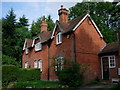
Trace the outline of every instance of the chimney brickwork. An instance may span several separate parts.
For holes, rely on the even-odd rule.
[[[47,29],[48,25],[46,21],[44,20],[42,20],[42,24],[40,25],[41,29],[41,32],[45,32],[43,31],[47,32]]]
[[[68,10],[67,9],[62,6],[64,5],[61,5],[61,9],[58,10],[59,20],[59,21],[67,23],[68,21]]]

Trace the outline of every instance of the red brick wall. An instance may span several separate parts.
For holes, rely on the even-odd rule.
[[[76,58],[77,62],[81,63],[79,64],[89,65],[89,70],[88,68],[85,74],[85,81],[93,80],[94,79],[98,76],[100,79],[100,61],[97,54],[98,54],[98,53],[105,44],[104,40],[100,38],[99,34],[98,33],[92,24],[89,20],[88,18],[86,19],[85,19],[83,23],[79,26],[75,32],[74,31],[76,38]]]
[[[34,68],[34,61],[37,60],[42,60],[43,61],[42,66],[42,70],[41,79],[43,80],[47,80],[48,76],[48,46],[44,44],[42,44],[42,50],[41,51],[37,51],[36,53],[35,48],[34,46],[33,50],[32,48],[30,52],[29,50],[29,52],[26,56],[25,52],[26,51],[24,51],[22,59],[22,66],[24,69],[24,65],[27,60],[30,64],[30,68]]]
[[[73,46],[73,34],[69,34],[69,38],[67,38],[67,35],[62,35],[62,44],[58,45],[56,45],[56,35],[59,31],[57,27],[56,29],[57,29],[55,33],[55,36],[51,44],[50,49],[50,58],[51,58],[56,55],[59,56],[65,57],[65,58],[69,60],[73,60],[74,59]],[[54,67],[51,67],[50,74],[50,80],[57,79],[56,75],[54,73]],[[52,62],[50,64],[54,63],[53,62],[52,58],[50,61]]]

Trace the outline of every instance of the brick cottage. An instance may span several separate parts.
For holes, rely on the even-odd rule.
[[[69,21],[68,20],[68,10],[62,6],[61,5],[61,9],[58,10],[59,20],[56,20],[54,30],[50,31],[47,31],[47,26],[48,26],[45,20],[43,20],[41,26],[40,24],[41,29],[39,30],[41,30],[40,34],[36,36],[37,37],[32,40],[28,39],[25,39],[24,47],[23,48],[24,51],[22,59],[22,68],[40,68],[41,74],[41,80],[50,80],[50,81],[54,80],[58,80],[57,76],[55,75],[54,71],[57,71],[58,69],[62,70],[66,66],[62,63],[65,57],[68,61],[74,61],[89,67],[85,73],[84,75],[85,79],[86,82],[98,78],[101,80],[107,80],[111,81],[114,77],[115,81],[117,77],[118,80],[119,75],[118,71],[120,66],[120,62],[117,60],[119,59],[118,50],[119,43],[115,43],[107,44],[106,43],[103,39],[103,37],[97,26],[89,14],[85,14],[78,17],[73,20]],[[56,60],[59,61],[58,65],[52,67],[53,62],[56,61],[52,58],[56,55],[57,56]]]

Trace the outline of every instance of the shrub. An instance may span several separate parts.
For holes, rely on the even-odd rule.
[[[27,81],[40,80],[40,70],[39,69],[35,69],[31,68],[32,69],[28,68],[30,69],[25,69],[21,68],[23,69],[19,69],[18,76],[17,80],[20,81]]]
[[[80,72],[80,64],[73,62],[71,67],[65,68],[60,72],[58,76],[60,83],[60,84],[64,85],[68,85],[70,87],[77,87],[81,85],[83,80],[83,72]]]
[[[17,68],[16,66],[12,65],[2,65],[2,82],[3,86],[7,86],[10,82],[16,81],[20,82],[21,81],[29,81],[40,80],[40,70],[38,69],[29,69]]]
[[[115,85],[114,85],[109,89],[111,90],[120,90],[120,83],[119,83]]]
[[[9,85],[7,84],[10,82],[18,80],[17,79],[18,68],[16,66],[12,65],[3,65],[2,68],[2,82],[3,86]]]
[[[17,63],[16,58],[11,57],[3,54],[2,57],[2,64],[5,65],[14,65],[18,67],[22,67],[21,66],[20,62],[18,62]]]

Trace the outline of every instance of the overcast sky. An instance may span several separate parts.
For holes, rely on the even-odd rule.
[[[80,2],[83,0],[69,0],[69,2],[64,2],[64,0],[2,0],[2,2],[0,4],[3,4],[1,5],[3,6],[0,5],[0,8],[2,8],[2,17],[5,17],[8,13],[8,11],[12,8],[13,8],[15,13],[17,17],[17,19],[23,15],[24,14],[29,20],[29,24],[31,24],[33,20],[35,21],[40,17],[44,15],[46,16],[51,15],[51,16],[54,21],[55,22],[58,18],[58,9],[60,9],[60,6],[63,5],[64,5],[64,7],[68,9],[69,8],[73,6],[78,2]],[[114,0],[106,0],[111,2]]]

